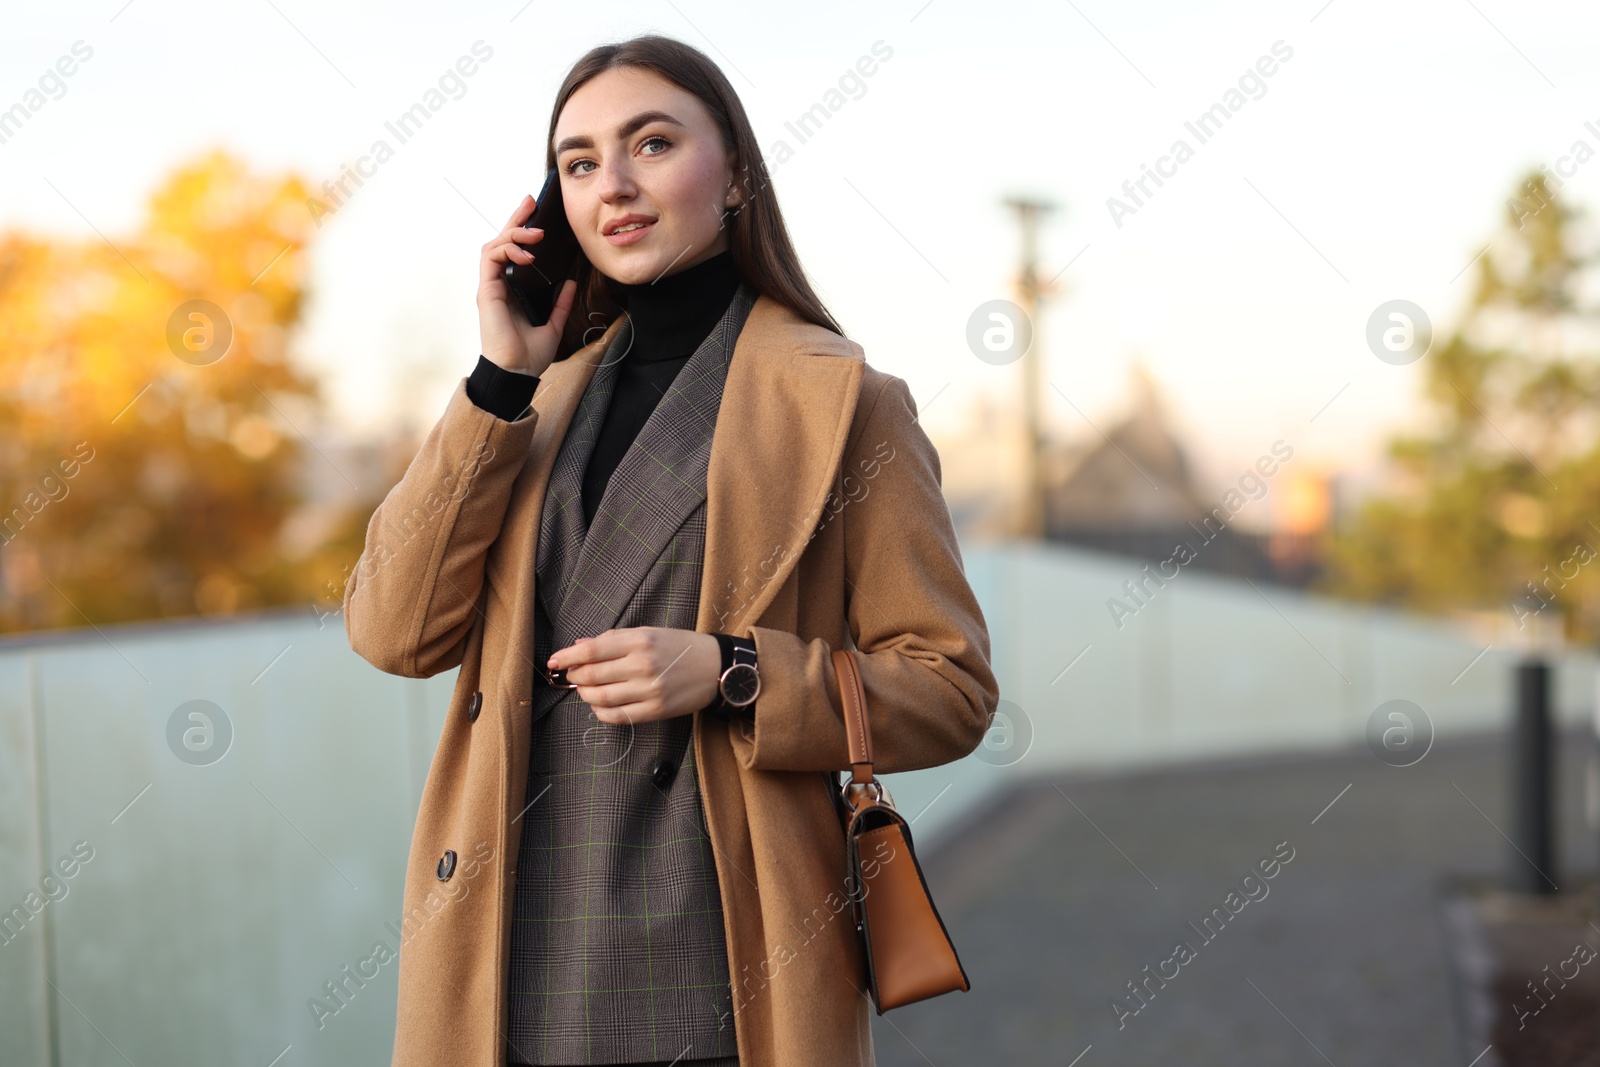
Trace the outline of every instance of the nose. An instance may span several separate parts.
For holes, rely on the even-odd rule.
[[[631,170],[631,164],[625,159],[610,159],[600,166],[597,185],[597,194],[604,203],[614,203],[634,197],[637,191]]]

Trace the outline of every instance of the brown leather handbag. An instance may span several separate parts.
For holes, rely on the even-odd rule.
[[[913,849],[909,824],[894,807],[891,796],[874,775],[872,742],[865,694],[854,652],[835,649],[830,656],[839,680],[852,772],[840,788],[835,804],[845,828],[853,916],[864,947],[867,979],[877,1013],[953,991],[969,991],[969,981],[933,902]]]

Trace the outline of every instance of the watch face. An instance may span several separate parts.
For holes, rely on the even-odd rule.
[[[721,688],[724,699],[732,706],[743,707],[753,703],[759,691],[760,681],[757,669],[751,664],[733,664],[722,677]]]

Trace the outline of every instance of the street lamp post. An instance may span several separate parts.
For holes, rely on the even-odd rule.
[[[1015,282],[1019,302],[1028,319],[1029,339],[1028,348],[1022,358],[1022,405],[1024,426],[1023,489],[1017,534],[1024,539],[1041,540],[1045,537],[1045,490],[1042,467],[1043,439],[1040,400],[1043,388],[1042,352],[1038,343],[1038,328],[1042,298],[1055,292],[1053,282],[1040,278],[1037,261],[1037,233],[1044,214],[1055,209],[1054,202],[1014,195],[1003,202],[1015,211],[1021,227],[1021,260]]]

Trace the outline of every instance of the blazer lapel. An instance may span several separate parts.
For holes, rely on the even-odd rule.
[[[568,599],[574,569],[586,539],[587,523],[582,503],[583,475],[605,419],[623,358],[632,347],[632,323],[625,320],[606,350],[600,363],[590,378],[554,461],[542,510],[536,552],[538,591],[549,619],[561,619],[563,609],[562,600]]]
[[[543,506],[556,458],[588,384],[626,319],[619,315],[596,340],[546,368],[531,404],[538,417],[522,468],[514,480],[505,515],[486,556],[487,593],[507,621],[508,632],[515,636],[514,662],[526,663],[529,673],[528,685],[532,685],[533,661],[534,598],[538,595],[536,576],[536,548]]]
[[[681,525],[704,502],[709,455],[729,363],[756,294],[748,285],[741,285],[721,318],[680,371],[609,478],[590,528],[583,529],[581,498],[582,462],[565,465],[559,482],[551,481],[552,496],[559,487],[572,495],[545,505],[577,518],[563,517],[544,524],[540,535],[552,534],[551,563],[564,554],[575,559],[565,570],[545,565],[547,547],[541,544],[539,570],[556,649],[611,628]],[[587,395],[568,437],[575,454],[587,460],[616,380],[610,356],[590,382],[589,393],[598,396],[599,419],[590,415],[591,400]],[[626,352],[631,336],[631,324],[618,333],[612,347]],[[565,538],[576,533],[581,540],[561,544]]]

